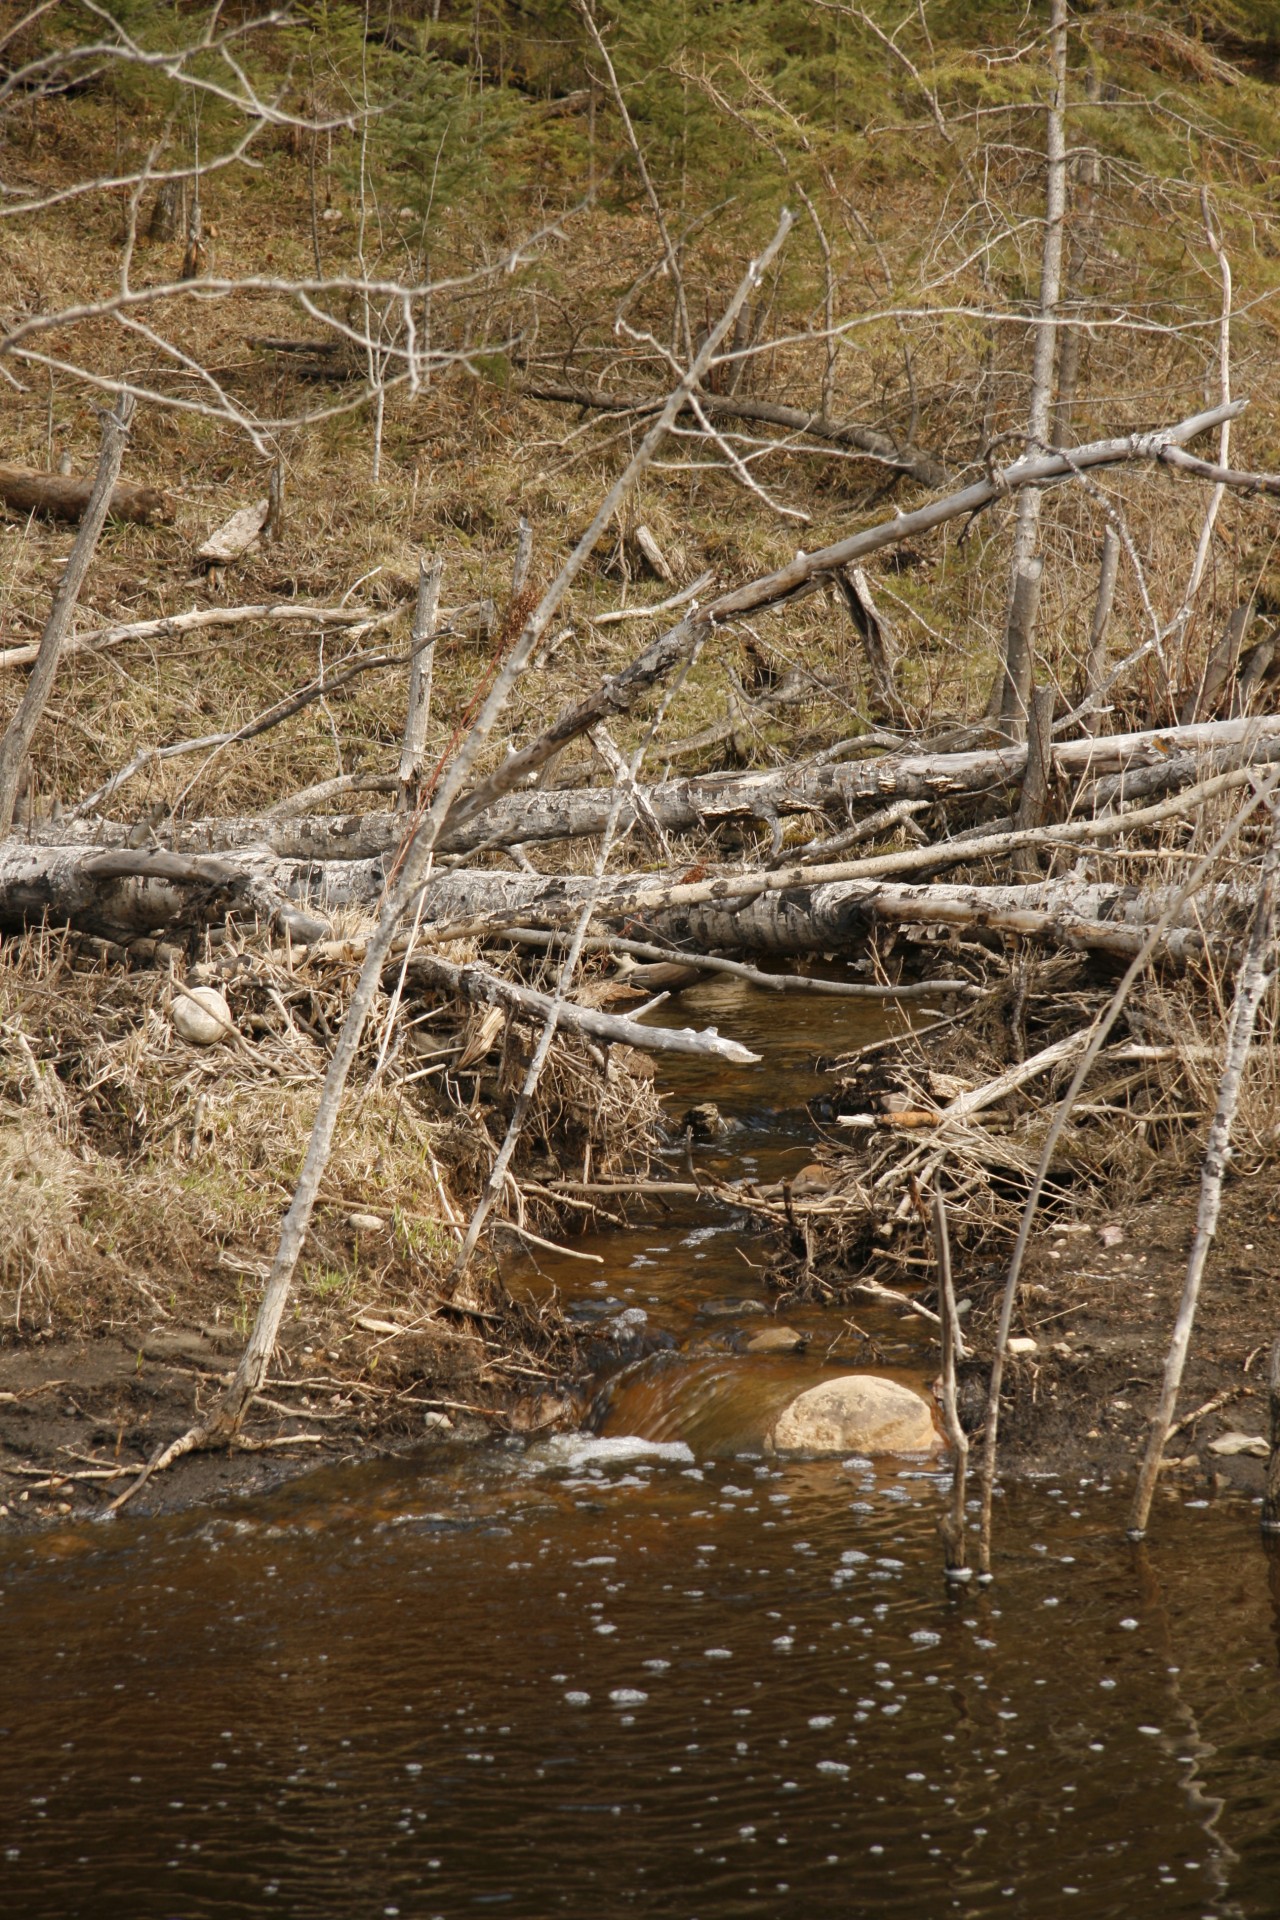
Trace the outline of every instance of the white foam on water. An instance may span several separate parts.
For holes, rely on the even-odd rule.
[[[660,1442],[633,1435],[599,1436],[581,1433],[557,1434],[531,1450],[527,1458],[535,1467],[580,1469],[587,1466],[601,1466],[645,1460],[657,1460],[681,1464],[691,1463],[694,1457],[691,1448],[684,1442]]]

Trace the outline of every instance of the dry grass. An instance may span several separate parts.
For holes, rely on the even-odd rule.
[[[187,960],[237,963],[226,990],[246,1045],[199,1055],[173,1035],[167,976],[96,963],[75,942],[36,935],[3,948],[0,1134],[0,1322],[91,1330],[158,1318],[240,1324],[250,1311],[299,1162],[326,1054],[352,980],[341,962],[299,976],[252,935],[233,929],[222,946]],[[518,516],[534,525],[536,579],[552,571],[632,443],[634,423],[581,420],[455,370],[420,394],[390,399],[377,483],[368,414],[354,412],[281,437],[288,489],[284,535],[211,584],[193,571],[194,548],[236,508],[265,491],[265,469],[242,435],[194,414],[140,409],[125,471],[169,488],[179,503],[173,526],[107,530],[78,615],[82,627],[224,601],[343,600],[396,613],[354,653],[404,650],[419,553],[443,553],[445,607],[506,598]],[[504,1127],[524,1041],[512,1028],[441,1096],[441,1075],[409,1081],[435,1047],[483,1039],[480,1020],[455,1008],[413,1005],[379,1084],[368,1084],[378,1023],[349,1106],[302,1273],[298,1308],[338,1343],[360,1307],[421,1314]],[[493,754],[532,732],[651,637],[643,624],[593,628],[597,612],[663,596],[637,560],[634,527],[649,524],[682,584],[710,566],[723,583],[753,576],[912,500],[867,462],[781,449],[758,472],[808,523],[781,520],[721,472],[678,471],[686,442],[651,475],[568,599],[544,668],[526,678]],[[144,746],[234,728],[349,656],[341,636],[263,626],[67,659],[34,752],[43,803],[72,806]],[[923,731],[982,710],[1003,628],[1011,509],[1006,505],[879,565],[877,591],[897,630],[902,693]],[[337,773],[392,771],[403,721],[405,669],[373,672],[253,743],[150,767],[115,796],[116,819],[249,814]],[[758,723],[749,756],[777,762],[862,729],[873,708],[843,612],[818,595],[710,644],[671,705],[665,736],[678,741],[719,720],[749,639],[815,675],[813,696]],[[547,247],[545,280],[486,295],[493,334],[537,312],[547,359],[578,338],[594,371],[656,381],[652,366],[623,358],[609,328],[615,295],[652,261],[653,233],[641,217],[596,208]],[[1026,408],[1023,344],[994,329],[920,321],[913,346],[923,442],[939,449],[960,481]],[[1129,1087],[1094,1082],[1087,1098],[1132,1114],[1077,1140],[1079,1194],[1132,1190],[1195,1158],[1198,1126],[1174,1117],[1211,1101],[1212,1061],[1163,1065]],[[646,1084],[602,1079],[582,1047],[560,1041],[516,1170],[576,1169],[589,1141],[598,1171],[619,1170],[656,1118]],[[1254,591],[1280,605],[1267,504],[1230,497],[1223,508],[1210,577],[1179,659],[1136,673],[1117,695],[1113,725],[1167,720],[1233,607]],[[1087,346],[1077,437],[1161,419],[1199,405],[1210,358],[1200,336],[1098,330]],[[264,181],[224,175],[209,192],[219,271],[310,271],[306,160],[281,146]],[[255,418],[342,398],[245,345],[247,334],[304,332],[287,302],[236,298],[190,308],[182,340]],[[112,287],[120,264],[116,211],[99,206],[0,234],[7,299],[50,308]],[[1042,672],[1071,695],[1088,629],[1104,510],[1096,494],[1075,489],[1046,502]],[[1123,473],[1102,484],[1124,515],[1162,619],[1177,608],[1204,503],[1200,488]],[[1033,1100],[963,1144],[967,1198],[956,1230],[976,1248],[1006,1229],[1044,1121]],[[44,467],[65,450],[83,472],[94,460],[98,428],[85,390],[33,373],[26,394],[5,393],[6,457]],[[0,521],[0,614],[9,646],[38,636],[71,536],[65,528]],[[906,289],[950,216],[948,200],[885,170],[867,180],[865,209]],[[1019,1036],[1010,1036],[1006,991],[988,1033],[950,1064],[968,1077],[995,1071],[1012,1048],[1085,1016],[1104,988],[1028,987]],[[50,187],[72,180],[113,135],[93,100],[46,106],[24,169]],[[848,413],[875,419],[902,381],[898,334],[887,322],[841,352],[838,398]],[[1241,457],[1266,465],[1280,445],[1280,406],[1264,377],[1275,334],[1260,308],[1240,336],[1236,390],[1256,390]],[[430,750],[442,752],[491,662],[487,642],[451,638],[439,648]],[[863,1246],[897,1257],[873,1232],[885,1174],[903,1249],[916,1222],[896,1147],[883,1162],[844,1170]],[[1214,1039],[1226,988],[1210,977],[1144,1000],[1149,1018]],[[760,360],[749,379],[770,398],[812,403],[815,353],[801,343]],[[1125,570],[1112,623],[1112,656],[1127,654],[1149,631],[1137,581]],[[1243,1124],[1251,1151],[1270,1153],[1273,1084],[1260,1063]],[[91,344],[98,365],[160,374],[137,345],[100,326]],[[738,277],[740,254],[711,242],[697,269],[709,300]],[[1177,312],[1212,323],[1213,286],[1176,281]],[[1242,309],[1269,274],[1261,246],[1236,258]],[[139,277],[168,278],[181,251],[142,248]],[[566,783],[597,774],[585,745],[556,769]],[[657,287],[632,320],[662,330],[665,296]],[[457,343],[474,323],[461,301],[438,324]],[[350,265],[342,226],[326,235],[329,267]],[[355,1210],[385,1217],[380,1238],[349,1228]],[[13,672],[0,683],[0,723],[22,692]],[[771,319],[778,331],[807,324],[782,298]],[[538,852],[543,868],[580,861],[581,848]],[[1180,874],[1187,844],[1169,836],[1164,867]],[[945,297],[987,297],[971,271]],[[1135,866],[1102,858],[1097,872],[1128,882]],[[676,853],[731,850],[726,834]],[[639,741],[640,716],[618,729],[625,748]],[[1130,263],[1149,242],[1125,232]]]
[[[201,1048],[181,1040],[172,1023],[174,979],[154,969],[132,971],[91,959],[72,936],[36,936],[7,944],[0,959],[0,1325],[86,1334],[161,1324],[244,1326],[251,1315],[310,1131],[330,1036],[340,1024],[357,969],[355,958],[296,963],[232,928],[186,978],[219,981],[238,1031],[236,1045]],[[328,1345],[341,1344],[363,1311],[430,1317],[464,1222],[502,1135],[529,1042],[505,1018],[485,1026],[467,1010],[409,993],[379,1076],[374,1071],[390,1006],[382,1001],[342,1122],[302,1266],[296,1310]],[[603,1174],[643,1172],[658,1110],[649,1081],[615,1065],[607,1080],[578,1042],[564,1037],[554,1047],[514,1169],[517,1181],[580,1164],[586,1150]],[[528,1200],[515,1182],[499,1213],[554,1232],[573,1231],[550,1204]],[[358,1213],[379,1219],[377,1230],[351,1225]]]

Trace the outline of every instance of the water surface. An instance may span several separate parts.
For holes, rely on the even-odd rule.
[[[511,1278],[560,1293],[603,1331],[629,1314],[595,1403],[595,1433],[332,1470],[230,1509],[35,1536],[0,1549],[0,1912],[17,1920],[168,1920],[276,1914],[332,1920],[484,1914],[734,1920],[739,1916],[1216,1916],[1271,1920],[1280,1910],[1280,1576],[1259,1545],[1255,1508],[1164,1489],[1145,1550],[1124,1542],[1125,1490],[1082,1480],[1009,1488],[997,1508],[997,1579],[990,1588],[946,1586],[935,1528],[948,1481],[945,1459],[782,1462],[765,1451],[767,1424],[791,1392],[866,1358],[861,1338],[812,1308],[785,1317],[813,1338],[803,1355],[747,1355],[742,1340],[771,1317],[760,1243],[735,1211],[695,1201],[588,1240],[608,1266],[542,1259]],[[765,1069],[727,1074],[684,1062],[665,1073],[671,1108],[714,1097],[737,1129],[697,1155],[726,1175],[772,1178],[812,1157],[812,1058],[887,1030],[880,1011],[826,1000],[776,1000],[717,985],[677,1012],[769,1048]],[[885,1366],[923,1385],[937,1364],[922,1327],[858,1310]]]

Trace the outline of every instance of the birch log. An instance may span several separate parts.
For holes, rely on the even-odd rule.
[[[1084,883],[1070,876],[1023,886],[912,885],[873,879],[796,884],[735,896],[729,890],[734,878],[681,885],[678,873],[614,877],[598,886],[599,919],[654,929],[681,946],[707,951],[745,950],[764,954],[863,953],[877,926],[912,925],[973,930],[997,937],[1016,935],[1068,949],[1132,956],[1172,890]],[[46,847],[11,841],[0,847],[0,930],[13,931],[46,920],[119,941],[220,918],[231,907],[254,908],[279,921],[292,914],[291,935],[303,944],[322,936],[328,917],[342,907],[374,912],[387,884],[384,861],[319,862],[280,860],[261,847],[205,857],[147,850]],[[422,927],[439,935],[495,933],[533,921],[557,926],[577,913],[595,884],[589,876],[543,876],[462,869],[433,876],[426,890]],[[1250,905],[1248,890],[1224,885],[1201,894],[1197,913],[1175,921],[1157,949],[1163,959],[1183,964],[1230,934]]]
[[[701,831],[718,824],[829,812],[843,816],[858,806],[877,807],[895,798],[935,801],[1004,793],[1021,785],[1028,761],[1024,746],[949,754],[908,753],[824,766],[765,772],[718,772],[641,788],[624,800],[621,822],[676,833]],[[1046,777],[1098,777],[1097,805],[1188,785],[1201,772],[1269,761],[1280,754],[1280,716],[1262,716],[1054,743]],[[407,824],[397,813],[292,817],[284,802],[268,816],[170,823],[165,843],[176,851],[211,853],[259,846],[279,858],[322,861],[374,859],[397,849]],[[442,837],[441,853],[465,854],[478,848],[592,837],[602,832],[617,794],[603,787],[562,791],[531,789],[507,794],[486,811],[449,829]],[[130,824],[88,819],[35,830],[33,837],[46,846],[125,846],[134,832]]]

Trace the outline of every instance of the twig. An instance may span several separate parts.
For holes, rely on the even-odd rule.
[[[913,999],[946,992],[976,992],[968,980],[946,979],[902,985],[877,985],[826,980],[788,974],[773,974],[738,961],[620,937],[590,936],[583,944],[584,950],[624,954],[647,961],[676,963],[710,973],[718,973],[740,978],[766,991],[789,993],[808,993],[838,997],[886,999]],[[514,927],[502,930],[501,937],[516,944],[544,950],[563,943],[567,935],[553,931]]]
[[[293,601],[220,608],[194,609],[186,613],[90,629],[66,639],[62,656],[102,652],[134,640],[161,640],[219,628],[231,628],[248,624],[294,624],[351,629],[361,635],[394,618],[397,608],[377,612],[364,608],[330,607]],[[32,644],[0,650],[0,670],[28,665],[35,659],[39,646]]]
[[[603,1266],[605,1262],[602,1256],[551,1241],[508,1219],[501,1221],[502,1228],[511,1232],[528,1242],[554,1254]]]

